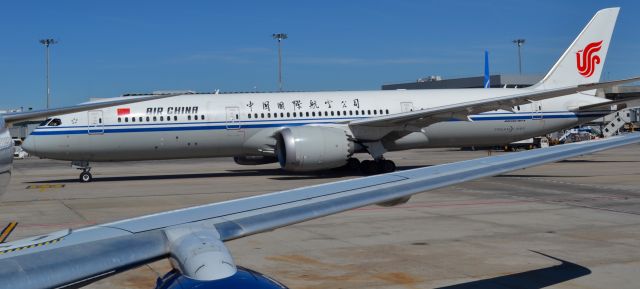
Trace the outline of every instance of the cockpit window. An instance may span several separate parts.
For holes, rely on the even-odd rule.
[[[56,118],[52,120],[46,125],[49,126],[60,126],[61,124],[61,120],[57,118]]]
[[[50,120],[51,122],[51,118],[47,118],[47,119],[40,123],[39,126],[45,126]]]

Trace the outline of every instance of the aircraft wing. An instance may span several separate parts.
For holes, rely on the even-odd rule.
[[[90,283],[107,276],[163,258],[171,257],[175,262],[184,251],[182,238],[175,238],[176,232],[186,237],[192,232],[198,235],[197,244],[209,242],[213,239],[200,238],[204,232],[214,236],[218,242],[222,242],[369,205],[405,199],[414,194],[481,178],[621,146],[640,142],[640,132],[606,139],[576,143],[415,169],[318,185],[155,214],[74,230],[66,230],[0,245],[0,288],[73,288]],[[229,261],[208,257],[206,262],[214,262],[218,266],[213,277],[199,276],[193,278],[200,280],[213,280],[227,276],[220,270],[234,265]],[[203,250],[194,250],[189,256],[189,263]],[[198,270],[207,271],[205,265],[197,265]],[[183,271],[190,264],[178,266]]]
[[[418,132],[423,128],[429,125],[439,122],[454,119],[459,119],[467,120],[469,115],[500,109],[511,110],[513,106],[530,103],[532,101],[537,101],[594,89],[610,87],[626,83],[638,81],[640,77],[634,77],[634,78],[612,81],[570,86],[560,88],[535,90],[529,89],[523,89],[523,93],[454,104],[426,109],[383,116],[356,120],[351,121],[347,123],[352,131],[355,137],[361,140],[378,140],[390,133],[395,131],[410,132]]]
[[[8,113],[0,115],[4,118],[5,123],[9,124],[28,120],[41,118],[49,116],[66,114],[89,110],[134,103],[158,99],[176,96],[181,94],[155,94],[157,95],[152,95],[136,97],[121,97],[121,99],[100,101],[85,103],[67,107],[20,112]]]
[[[610,109],[612,105],[624,104],[627,108],[629,106],[628,103],[637,103],[639,99],[640,101],[640,96],[636,96],[632,97],[627,97],[623,98],[595,104],[587,105],[578,107],[576,111],[587,111],[601,109]],[[621,109],[619,105],[617,109]]]

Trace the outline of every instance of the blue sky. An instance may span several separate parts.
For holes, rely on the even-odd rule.
[[[154,90],[237,91],[277,91],[277,45],[270,35],[277,32],[288,33],[289,38],[283,42],[284,90],[375,90],[385,83],[408,82],[427,75],[441,75],[445,78],[482,75],[483,69],[483,50],[489,49],[492,73],[517,73],[517,51],[511,40],[524,37],[527,41],[523,49],[523,73],[542,74],[547,71],[598,9],[615,6],[622,8],[606,62],[605,76],[611,79],[640,75],[640,4],[635,1],[335,1],[84,1],[9,1],[0,8],[0,108],[45,107],[44,48],[37,40],[52,37],[60,41],[52,47],[51,80],[53,107],[86,101],[90,97],[111,97],[130,92],[149,92]]]

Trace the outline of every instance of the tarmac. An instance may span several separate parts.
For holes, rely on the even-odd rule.
[[[640,288],[640,145],[632,145],[617,149],[457,185],[416,195],[406,204],[390,208],[370,206],[233,241],[227,243],[237,264],[263,273],[293,288],[529,288]],[[95,182],[82,184],[77,181],[79,171],[72,169],[67,162],[31,158],[15,161],[12,182],[0,205],[0,227],[13,220],[20,223],[9,240],[69,228],[74,228],[168,210],[244,197],[360,176],[359,174],[333,171],[313,174],[293,174],[280,171],[276,165],[238,166],[229,158],[92,164]],[[401,170],[486,156],[487,151],[461,151],[453,149],[423,149],[386,154]],[[86,288],[154,288],[157,277],[170,270],[170,264],[164,260],[99,281]]]

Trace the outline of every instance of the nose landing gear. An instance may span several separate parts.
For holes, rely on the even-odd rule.
[[[83,161],[72,161],[71,166],[79,170],[82,170],[79,177],[79,181],[82,182],[87,183],[85,182],[90,182],[93,180],[92,175],[90,172],[91,168],[89,165],[89,162]]]

